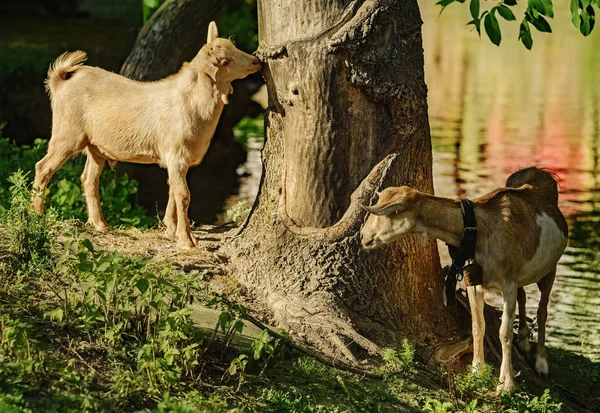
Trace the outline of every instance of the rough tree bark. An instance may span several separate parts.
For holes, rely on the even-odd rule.
[[[136,80],[151,81],[163,78],[177,72],[184,62],[192,59],[206,42],[208,23],[216,19],[222,5],[221,0],[167,0],[157,11],[140,31],[133,49],[121,69],[121,74]],[[250,98],[263,83],[255,76],[234,83],[235,91],[223,113],[207,155],[199,167],[190,169],[188,180],[192,196],[189,212],[190,218],[198,222],[212,222],[217,214],[222,212],[222,206],[226,198],[233,192],[237,185],[236,169],[247,158],[244,148],[233,141],[233,127],[245,116],[257,116],[263,110]],[[164,211],[168,199],[167,172],[155,165],[124,164],[119,167],[119,171],[127,174],[140,183],[136,201],[145,206],[152,216],[158,211]],[[223,35],[227,35],[227,28],[221,28]]]
[[[266,118],[266,140],[263,156],[264,167],[260,193],[246,224],[223,250],[229,261],[229,268],[273,316],[275,322],[326,351],[356,361],[364,355],[364,350],[377,353],[380,347],[406,337],[421,343],[453,335],[455,325],[444,308],[442,295],[443,283],[436,244],[432,241],[423,246],[417,238],[409,237],[389,247],[371,252],[361,250],[358,231],[365,216],[360,205],[374,202],[376,191],[390,185],[408,185],[432,193],[432,156],[428,122],[420,14],[416,0],[297,0],[259,0],[259,55],[266,63],[263,73],[267,83],[270,105]]]

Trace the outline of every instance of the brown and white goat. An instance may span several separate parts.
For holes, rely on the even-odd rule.
[[[207,42],[192,61],[184,64],[177,74],[156,82],[138,82],[96,67],[82,66],[87,57],[83,51],[62,54],[50,67],[45,85],[50,94],[53,113],[52,135],[47,154],[36,166],[34,207],[43,212],[43,194],[52,175],[73,155],[84,151],[88,156],[81,180],[88,208],[89,222],[99,231],[107,230],[108,226],[101,211],[98,189],[100,173],[105,163],[129,162],[160,165],[169,171],[169,197],[164,220],[167,236],[172,239],[177,235],[177,246],[183,248],[196,246],[197,242],[191,231],[187,214],[190,198],[186,177],[189,167],[198,165],[206,154],[224,106],[233,90],[230,82],[258,71],[262,67],[258,59],[237,49],[229,39],[218,38],[216,23],[210,22]]]
[[[475,261],[483,267],[483,282],[481,286],[467,288],[472,315],[473,353],[473,368],[484,361],[484,290],[502,293],[504,303],[500,334],[502,346],[502,359],[499,390],[516,390],[511,360],[512,330],[517,301],[519,305],[519,335],[522,348],[529,351],[528,332],[525,310],[525,292],[522,287],[536,282],[541,292],[538,313],[538,340],[535,371],[543,375],[548,375],[547,351],[545,344],[545,330],[549,297],[555,277],[557,263],[567,246],[568,230],[566,221],[558,206],[558,191],[556,182],[550,173],[534,167],[518,171],[508,178],[506,186],[473,200],[477,226]],[[460,200],[438,197],[405,187],[388,187],[382,192],[376,205],[364,207],[371,213],[360,232],[363,248],[370,249],[394,242],[407,233],[414,233],[437,238],[455,247],[459,246],[463,231],[463,219]]]

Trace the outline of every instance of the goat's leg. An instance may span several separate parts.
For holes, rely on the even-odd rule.
[[[529,353],[531,349],[529,338],[530,331],[528,326],[526,314],[526,294],[523,287],[518,288],[517,296],[519,311],[519,322],[518,339],[517,344],[521,350],[522,350],[526,353]]]
[[[34,192],[32,199],[32,205],[34,209],[42,213],[44,212],[44,197],[47,186],[54,173],[73,155],[82,151],[84,137],[75,141],[70,143],[68,135],[64,136],[53,133],[53,135],[50,141],[47,154],[35,166],[36,173],[33,186]]]
[[[539,375],[547,376],[549,370],[547,356],[547,349],[545,345],[545,332],[547,317],[547,311],[550,293],[555,279],[556,272],[556,268],[555,268],[537,283],[541,296],[537,313],[538,331],[538,340],[536,354],[535,370]]]
[[[484,349],[485,321],[484,314],[484,293],[481,288],[471,287],[467,287],[468,296],[471,310],[472,322],[473,350],[473,358],[472,367],[475,372],[481,364],[485,364]]]
[[[173,197],[175,201],[175,206],[177,217],[177,227],[176,232],[177,238],[177,247],[185,249],[193,248],[197,245],[197,241],[191,231],[188,215],[187,216],[190,199],[190,194],[186,180],[186,175],[188,170],[188,166],[184,164],[176,162],[168,165],[168,169],[170,189],[173,191]]]
[[[500,376],[497,392],[506,391],[514,391],[517,387],[514,380],[514,375],[512,367],[511,349],[513,338],[513,323],[515,318],[517,295],[517,287],[510,285],[504,287],[503,294],[504,303],[500,333],[500,339],[502,347],[502,361],[500,371]]]
[[[97,231],[107,231],[109,227],[102,214],[98,188],[101,173],[105,163],[105,158],[98,153],[88,148],[87,153],[87,158],[84,170],[81,178],[84,196],[85,196],[88,212],[88,223],[94,226]]]
[[[169,186],[169,197],[163,221],[164,225],[166,226],[165,237],[172,240],[176,240],[177,218],[176,205],[172,188]]]

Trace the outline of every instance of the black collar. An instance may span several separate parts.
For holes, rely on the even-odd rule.
[[[474,259],[475,253],[477,234],[477,226],[473,202],[465,198],[460,199],[461,205],[461,210],[463,218],[463,231],[461,241],[458,248],[447,244],[449,249],[450,255],[454,263],[459,267],[463,267],[465,262],[470,259]]]
[[[463,280],[463,270],[467,261],[472,262],[475,256],[475,252],[477,235],[477,226],[473,202],[465,198],[460,199],[461,205],[461,210],[463,218],[463,231],[459,247],[457,247],[447,244],[450,256],[452,260],[452,265],[445,269],[447,275],[446,280],[446,303],[448,307],[456,306],[456,300],[455,293],[457,281]]]

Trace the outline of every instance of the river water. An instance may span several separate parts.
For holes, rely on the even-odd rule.
[[[534,32],[534,48],[529,52],[517,41],[518,23],[501,22],[503,39],[500,47],[493,46],[488,39],[480,39],[464,25],[470,20],[467,5],[452,5],[440,15],[432,0],[421,0],[426,77],[429,93],[429,108],[434,160],[434,182],[436,195],[476,197],[503,185],[508,175],[522,167],[537,165],[551,168],[559,175],[561,190],[559,203],[568,220],[570,231],[569,247],[560,262],[550,304],[547,333],[548,346],[563,348],[586,355],[597,362],[600,358],[600,27],[586,39],[571,26],[567,7],[558,5],[551,35]],[[242,169],[246,172],[237,195],[228,200],[228,207],[243,199],[252,204],[260,181],[260,140],[252,140],[247,161]],[[535,318],[539,294],[536,286],[529,286],[528,291],[528,316]]]

